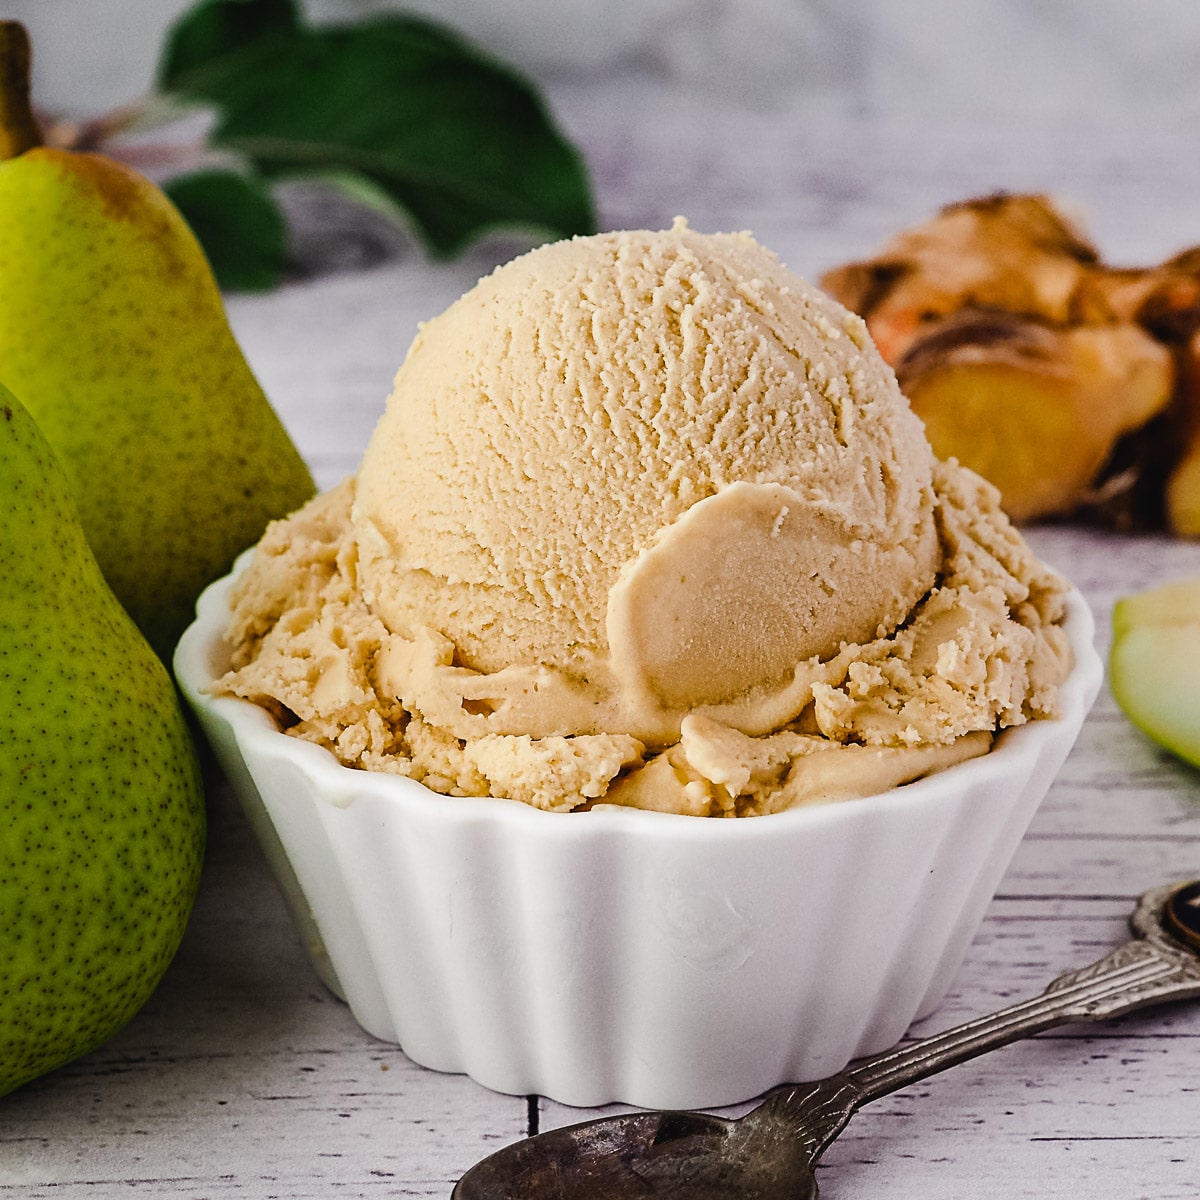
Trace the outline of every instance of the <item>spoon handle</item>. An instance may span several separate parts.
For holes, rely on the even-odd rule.
[[[764,1106],[773,1116],[788,1119],[809,1147],[814,1164],[852,1116],[865,1103],[983,1053],[1063,1023],[1103,1020],[1167,1000],[1200,996],[1200,958],[1160,937],[1127,941],[1091,965],[1064,973],[1052,981],[1042,994],[922,1040],[866,1059],[820,1083],[783,1087]]]

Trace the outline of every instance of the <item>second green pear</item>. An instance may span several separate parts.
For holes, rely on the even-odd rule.
[[[104,581],[79,524],[60,465],[32,418],[12,394],[0,386],[0,1095],[98,1046],[133,1016],[150,996],[180,943],[197,889],[204,846],[205,809],[196,754],[171,678]]]
[[[85,532],[109,584],[160,655],[167,657],[192,616],[196,595],[262,534],[267,522],[303,504],[315,491],[311,475],[259,385],[236,342],[205,255],[183,218],[159,188],[137,172],[103,156],[34,146],[0,162],[0,377],[28,407],[67,471]],[[23,33],[4,22],[6,38]]]

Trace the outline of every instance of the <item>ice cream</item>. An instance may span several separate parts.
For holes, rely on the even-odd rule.
[[[1066,585],[1035,558],[1001,512],[996,491],[964,468],[935,460],[922,429],[859,319],[790,272],[747,234],[700,235],[679,220],[671,230],[614,233],[550,244],[503,265],[418,333],[357,475],[269,529],[237,587],[229,635],[233,668],[219,686],[271,708],[288,731],[326,746],[346,765],[407,774],[442,793],[511,797],[557,811],[610,802],[701,815],[739,815],[876,792],[986,751],[997,729],[1054,714],[1056,689],[1070,663],[1060,624]]]

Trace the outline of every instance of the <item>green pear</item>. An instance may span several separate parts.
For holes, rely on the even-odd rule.
[[[237,554],[257,540],[268,522],[301,506],[315,491],[311,475],[259,385],[236,342],[205,254],[181,215],[159,188],[138,173],[104,156],[39,147],[28,110],[28,40],[17,22],[0,22],[0,377],[28,407],[65,467],[87,537],[113,590],[162,657],[167,660],[204,586],[227,571]]]
[[[1109,657],[1110,686],[1116,700],[1131,721],[1156,742],[1188,762],[1200,767],[1200,579],[1190,579],[1161,585],[1118,600],[1113,611],[1113,634]]]
[[[109,1037],[138,1010],[152,991],[179,944],[196,891],[204,843],[204,805],[194,747],[167,670],[109,589],[85,538],[60,465],[32,418],[7,389],[0,387],[0,1095],[80,1055]]]

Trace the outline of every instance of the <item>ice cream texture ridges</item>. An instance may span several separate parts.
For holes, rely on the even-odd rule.
[[[995,489],[956,464],[939,462],[861,320],[791,273],[747,234],[698,234],[679,219],[671,230],[610,233],[545,245],[499,268],[417,334],[357,475],[270,528],[235,588],[231,671],[219,686],[271,708],[289,732],[326,745],[344,764],[408,775],[441,793],[505,796],[557,811],[606,802],[702,815],[750,814],[881,791],[987,750],[996,729],[1051,714],[1069,656],[1061,627],[1066,585],[1035,558],[1001,511]]]

